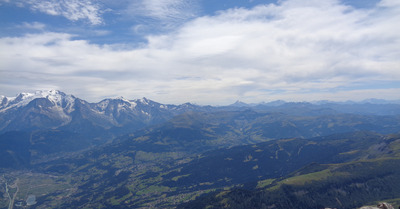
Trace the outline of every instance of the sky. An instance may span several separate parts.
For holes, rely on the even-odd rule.
[[[265,102],[277,100],[294,101],[312,101],[321,100],[344,101],[351,100],[358,101],[370,98],[400,100],[400,0],[118,0],[0,0],[0,95],[13,96],[21,92],[55,89],[91,102],[122,96],[128,100],[145,97],[158,102],[170,104],[179,104],[187,102],[198,104],[224,105],[233,103],[237,100],[249,103]]]

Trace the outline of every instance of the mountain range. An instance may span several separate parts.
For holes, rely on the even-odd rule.
[[[173,117],[186,112],[197,112],[234,111],[246,109],[265,112],[279,112],[292,115],[307,115],[314,114],[323,115],[341,113],[345,113],[369,115],[400,115],[400,104],[366,103],[359,104],[351,103],[335,103],[326,101],[322,104],[302,103],[289,103],[281,101],[248,105],[239,101],[229,106],[201,106],[188,103],[180,105],[171,105],[158,103],[145,98],[132,100],[128,100],[121,97],[114,99],[105,99],[97,103],[90,103],[86,101],[64,93],[57,90],[50,90],[48,91],[37,91],[34,93],[23,93],[11,98],[0,95],[0,133],[11,131],[27,131],[49,129],[74,130],[88,126],[91,128],[108,130],[120,134],[127,133],[155,124],[165,122]]]
[[[34,93],[22,93],[14,98],[1,97],[0,113],[1,119],[0,124],[0,132],[15,130],[63,129],[66,130],[75,130],[77,126],[88,125],[104,129],[118,128],[122,130],[124,127],[130,131],[139,129],[152,124],[165,121],[173,116],[187,111],[196,110],[200,107],[188,103],[181,105],[165,105],[149,100],[145,98],[133,100],[128,100],[123,98],[111,99],[105,99],[97,103],[90,103],[83,100],[56,90],[38,91]]]
[[[250,104],[239,102],[226,106],[203,106],[187,103],[179,105],[162,104],[145,98],[132,100],[121,98],[103,100],[97,103],[91,103],[56,90],[22,93],[13,98],[0,96],[0,181],[5,187],[0,187],[0,208],[6,208],[12,197],[6,193],[16,193],[15,198],[23,205],[29,195],[36,195],[35,208],[255,208],[317,208],[321,207],[352,208],[383,199],[400,198],[400,191],[393,182],[400,181],[396,164],[399,160],[400,104],[371,100],[365,103],[339,103],[323,101],[314,103],[277,101],[268,103]],[[335,201],[328,201],[329,196],[319,195],[325,191],[335,195]],[[371,187],[379,182],[388,187],[391,192],[385,192],[384,188]],[[351,184],[360,185],[348,196]],[[302,182],[301,184],[288,184],[287,181]],[[282,193],[289,198],[279,199]],[[349,196],[355,199],[347,204]],[[364,165],[372,168],[365,171]]]

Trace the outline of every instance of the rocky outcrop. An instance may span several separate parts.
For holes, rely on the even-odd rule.
[[[362,209],[393,209],[395,208],[391,205],[387,203],[380,203],[376,206],[366,206],[359,208]]]

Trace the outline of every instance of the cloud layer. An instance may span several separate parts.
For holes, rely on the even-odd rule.
[[[389,99],[399,99],[400,85],[400,28],[396,25],[400,20],[399,4],[392,0],[381,1],[374,9],[356,9],[342,4],[335,0],[311,0],[305,2],[301,0],[288,0],[277,4],[261,5],[251,9],[238,8],[220,12],[215,16],[199,17],[189,21],[177,29],[166,34],[147,37],[148,43],[138,48],[131,48],[127,45],[96,45],[84,40],[78,40],[71,34],[46,32],[18,37],[0,38],[0,56],[2,60],[0,64],[0,89],[10,92],[33,89],[56,88],[96,101],[105,97],[122,96],[132,98],[145,96],[166,103],[180,103],[189,101],[204,104],[226,104],[239,99],[249,102],[271,101],[275,99],[300,100],[333,99],[331,100],[362,99],[373,97]],[[164,5],[161,1],[151,0],[148,8],[144,7],[154,17],[164,18],[168,19],[173,12],[162,13],[164,8],[175,8]],[[93,24],[100,24],[102,20],[97,13],[92,13],[88,9],[84,16],[68,16],[72,19],[86,18]],[[169,2],[179,8],[183,1],[175,0]],[[38,7],[38,10],[52,12],[51,7]],[[72,0],[62,2],[78,3]],[[97,14],[91,18],[89,14]],[[389,83],[394,85],[382,85]]]

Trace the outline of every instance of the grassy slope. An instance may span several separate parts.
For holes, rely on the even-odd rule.
[[[190,203],[181,205],[180,208],[322,208],[326,207],[345,208],[355,208],[364,205],[387,199],[396,206],[396,198],[400,198],[400,160],[399,156],[400,150],[400,137],[395,135],[384,137],[380,142],[368,146],[361,150],[357,149],[359,145],[353,147],[349,150],[345,152],[339,153],[339,156],[346,156],[351,155],[353,159],[343,163],[326,164],[322,165],[313,163],[288,175],[284,178],[270,179],[259,181],[255,190],[249,190],[237,188],[222,192],[218,192],[213,195],[204,196]],[[330,143],[340,143],[340,140],[335,140]]]

